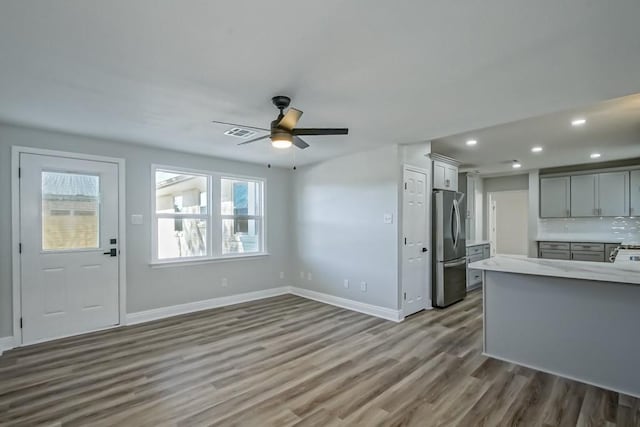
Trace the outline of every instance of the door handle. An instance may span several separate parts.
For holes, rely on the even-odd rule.
[[[423,247],[422,250],[422,252],[427,252],[427,248]]]
[[[111,251],[105,252],[102,254],[106,255],[110,255],[112,257],[116,257],[117,255],[117,249],[115,248],[113,248],[109,250]]]

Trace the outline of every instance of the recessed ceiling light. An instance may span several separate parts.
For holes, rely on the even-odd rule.
[[[522,165],[519,162],[515,161],[514,161],[512,165],[512,168],[517,169],[521,168]]]
[[[578,118],[580,119],[576,119],[571,122],[572,126],[581,126],[585,124],[586,123],[586,119],[582,118]]]
[[[592,153],[591,155],[590,153],[590,158],[594,159],[602,157],[600,153]]]
[[[543,151],[543,147],[539,146],[535,146],[531,148],[531,151],[534,153],[538,153]]]
[[[469,140],[467,140],[466,143],[467,146],[473,146],[477,144],[477,140],[471,139]]]

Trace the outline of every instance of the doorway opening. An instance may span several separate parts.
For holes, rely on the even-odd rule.
[[[488,193],[489,234],[489,238],[491,246],[491,256],[498,254],[520,255],[527,256],[528,252],[528,211],[529,207],[528,194],[528,190],[518,190],[516,191],[501,191]]]

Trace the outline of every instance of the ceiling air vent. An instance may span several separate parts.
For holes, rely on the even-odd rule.
[[[256,134],[256,132],[254,131],[236,127],[233,128],[223,133],[227,135],[245,139],[250,137]]]

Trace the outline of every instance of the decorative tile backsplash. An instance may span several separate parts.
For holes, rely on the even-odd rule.
[[[565,234],[585,236],[591,235],[596,236],[610,236],[620,240],[640,241],[640,217],[621,217],[611,218],[607,217],[605,218],[572,218],[550,219],[539,219],[538,230],[538,235],[550,235]]]

